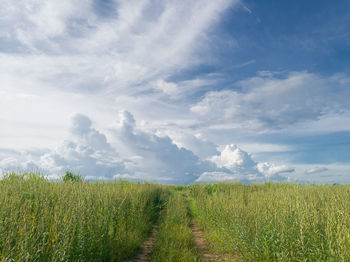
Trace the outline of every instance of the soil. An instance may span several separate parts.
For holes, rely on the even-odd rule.
[[[192,221],[191,224],[195,245],[196,245],[198,252],[202,258],[202,261],[209,261],[213,262],[220,261],[237,261],[233,259],[226,257],[227,256],[222,257],[217,254],[210,253],[209,248],[209,246],[204,236],[204,232],[199,228],[198,224],[194,221]]]
[[[131,262],[145,262],[149,260],[149,256],[151,255],[154,243],[155,243],[157,230],[158,230],[158,224],[153,225],[153,226],[151,234],[146,240],[143,244],[141,248],[141,252],[133,259],[128,261]]]
[[[204,232],[203,232],[195,221],[192,221],[190,226],[192,230],[194,241],[199,254],[201,257],[202,261],[206,262],[229,261],[235,262],[237,260],[224,256],[222,257],[217,254],[214,254],[209,251],[209,246],[204,236]],[[149,258],[152,252],[153,246],[155,242],[158,228],[158,224],[155,224],[152,229],[152,233],[146,240],[143,244],[141,248],[141,252],[133,259],[128,262],[144,262],[149,261]]]

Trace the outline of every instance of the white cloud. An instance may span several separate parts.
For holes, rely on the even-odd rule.
[[[176,184],[186,184],[195,181],[203,182],[207,179],[214,180],[264,181],[266,179],[282,180],[286,178],[277,176],[291,170],[284,166],[279,166],[264,164],[265,169],[261,169],[259,164],[254,161],[249,154],[234,145],[228,145],[222,150],[221,154],[211,157],[209,161],[201,159],[190,150],[177,146],[169,136],[146,132],[139,126],[130,112],[123,110],[119,112],[118,120],[113,130],[114,139],[113,143],[109,142],[104,134],[93,128],[91,118],[78,113],[72,116],[69,131],[70,137],[53,150],[45,150],[29,153],[13,151],[0,153],[0,168],[4,170],[15,170],[19,169],[42,170],[51,179],[56,179],[68,169],[81,174],[88,180],[107,180],[121,179],[154,181],[158,182]],[[191,146],[197,150],[203,148],[207,150],[206,156],[210,152],[217,153],[210,143],[202,140],[198,137],[183,136],[184,140],[189,140]]]
[[[61,145],[51,152],[47,153],[40,157],[39,163],[41,167],[53,173],[63,173],[67,168],[86,176],[90,176],[113,177],[118,172],[122,171],[125,168],[118,154],[107,141],[106,136],[93,128],[91,120],[86,116],[79,114],[77,114],[72,117],[70,130],[72,140],[66,140]]]
[[[200,42],[203,50],[208,43],[206,36],[218,20],[221,13],[229,7],[234,5],[239,1],[231,0],[221,0],[214,2],[206,0],[202,0],[191,3],[185,3],[181,1],[116,1],[108,7],[108,12],[114,14],[109,17],[104,14],[101,18],[101,10],[103,3],[95,5],[93,0],[63,1],[52,1],[40,2],[33,0],[16,2],[5,0],[0,11],[0,27],[2,32],[6,32],[8,38],[28,53],[51,57],[52,54],[69,57],[77,70],[89,70],[93,73],[97,67],[101,74],[102,79],[118,82],[113,87],[119,86],[127,87],[153,81],[167,77],[181,65],[182,69],[201,62],[205,53],[198,55],[198,46]],[[63,74],[72,70],[73,66],[62,68],[55,58],[55,70]],[[30,56],[25,60],[30,64]]]
[[[249,152],[252,153],[257,153],[276,152],[285,152],[290,151],[294,148],[292,146],[288,145],[279,144],[259,143],[239,143],[238,146],[244,150]]]
[[[162,79],[158,79],[154,84],[154,88],[160,90],[166,94],[170,96],[175,96],[179,94],[179,88],[176,83],[171,82],[167,82]]]
[[[194,135],[190,133],[182,131],[172,130],[167,130],[162,132],[158,132],[161,136],[168,135],[179,148],[183,148],[187,149],[191,151],[197,156],[201,159],[204,160],[210,157],[219,153],[217,149],[217,147],[214,143],[203,138],[201,134],[196,134]]]
[[[161,137],[151,133],[148,133],[136,127],[136,123],[132,115],[126,111],[121,111],[119,115],[119,120],[114,131],[116,147],[123,153],[124,158],[128,160],[125,164],[126,168],[131,171],[135,178],[142,178],[146,180],[157,181],[168,183],[190,183],[204,171],[216,168],[208,162],[202,161],[188,149],[180,148],[174,144],[170,137],[166,136]]]
[[[16,107],[9,110],[11,103],[8,99],[4,102],[4,95],[0,94],[0,120],[6,121],[6,127],[0,130],[0,142],[8,147],[31,147],[57,143],[66,129],[66,119],[73,112],[80,112],[93,116],[98,125],[102,129],[110,123],[118,110],[126,108],[147,119],[166,117],[172,121],[174,116],[182,118],[188,110],[188,105],[176,105],[163,100],[159,93],[154,91],[154,87],[172,97],[176,97],[196,85],[185,81],[180,85],[168,79],[178,72],[210,60],[207,46],[211,44],[209,38],[224,11],[236,5],[237,0],[222,0],[216,1],[202,0],[189,3],[181,1],[156,1],[150,0],[97,2],[93,0],[63,1],[50,0],[43,2],[34,0],[22,1],[3,0],[1,4],[0,17],[0,79],[2,92],[16,101]],[[3,47],[3,38],[11,47],[10,51]],[[28,95],[25,102],[24,97],[18,98],[19,94]],[[40,125],[40,131],[34,127]],[[46,134],[35,135],[39,132]]]
[[[209,160],[215,163],[217,167],[221,168],[225,168],[229,170],[234,174],[250,176],[254,174],[260,175],[256,168],[256,164],[248,153],[242,150],[235,145],[231,144],[232,145],[226,145],[224,149],[221,151],[220,155],[214,156]]]
[[[9,170],[14,171],[19,171],[23,169],[28,170],[35,171],[39,170],[37,166],[33,160],[31,159],[29,155],[21,153],[14,157],[7,157],[3,158],[0,162],[0,168],[1,172]]]
[[[110,145],[107,141],[106,136],[93,128],[91,120],[86,116],[80,114],[76,114],[71,118],[70,139],[64,141],[57,147],[53,150],[44,150],[31,153],[30,151],[21,153],[16,151],[12,153],[12,157],[4,157],[0,162],[0,168],[4,170],[39,170],[47,174],[49,178],[57,179],[58,176],[63,174],[67,169],[85,176],[107,177],[112,178],[115,174],[124,170],[124,166],[119,157],[118,153]]]
[[[250,155],[246,152],[242,150],[235,145],[231,144],[232,145],[226,145],[219,156],[212,156],[211,161],[215,163],[219,168],[223,168],[224,167],[228,169],[235,170],[242,170],[247,171],[251,169],[253,166],[253,170],[255,167],[255,163],[252,159]]]
[[[324,164],[320,163],[316,165],[314,164],[300,164],[293,164],[295,171],[293,174],[293,181],[302,182],[300,183],[332,184],[337,183],[344,184],[342,183],[349,184],[350,180],[349,173],[350,167],[349,163],[336,163]]]
[[[238,181],[250,183],[251,182],[260,182],[268,180],[273,181],[283,181],[291,179],[282,173],[290,173],[294,172],[294,168],[288,167],[284,165],[278,165],[267,163],[257,163],[252,159],[251,155],[241,149],[235,145],[231,144],[225,146],[219,155],[213,156],[210,160],[216,164],[218,168],[221,168],[221,171],[207,172],[202,173],[200,177],[195,181],[198,182],[233,181]]]
[[[2,0],[0,12],[0,122],[0,144],[4,147],[23,151],[0,153],[0,167],[44,167],[54,172],[60,172],[68,166],[92,178],[98,176],[111,179],[115,176],[154,179],[170,182],[196,178],[201,173],[220,172],[235,169],[249,175],[248,169],[260,172],[248,158],[238,165],[239,159],[218,156],[216,144],[227,144],[240,140],[239,146],[250,152],[279,152],[288,150],[289,146],[258,143],[248,145],[247,135],[284,128],[281,132],[305,133],[319,131],[349,131],[349,77],[343,73],[328,77],[302,72],[283,74],[277,72],[263,71],[255,77],[231,84],[226,72],[254,63],[254,59],[245,62],[233,61],[237,65],[220,72],[195,75],[199,65],[216,65],[215,49],[234,50],[240,46],[231,35],[224,35],[216,26],[227,9],[241,5],[240,0],[201,0],[192,2],[160,0],[122,1],[116,0],[106,1],[84,0],[68,1]],[[108,131],[117,112],[125,107],[144,123],[134,121],[133,116],[124,112],[113,137]],[[78,114],[69,130],[67,119],[74,112],[80,112],[94,119],[93,127],[90,119]],[[274,173],[277,167],[266,167],[265,173]],[[48,147],[40,153],[33,151],[33,147]],[[212,165],[204,160],[214,155]],[[161,169],[158,178],[151,174]],[[212,92],[207,90],[221,90],[229,85],[230,89]],[[67,140],[56,148],[57,141]],[[171,163],[171,153],[175,157]],[[96,175],[99,169],[103,174]]]
[[[139,128],[132,114],[122,109],[119,113],[118,121],[113,131],[115,142],[110,144],[104,134],[93,128],[91,118],[78,113],[72,116],[69,131],[69,137],[53,150],[46,150],[39,151],[34,154],[15,151],[8,152],[4,150],[0,157],[0,170],[40,170],[51,179],[56,179],[67,170],[71,170],[84,176],[86,180],[110,180],[119,179],[155,181],[164,183],[181,184],[192,183],[202,172],[215,170],[215,166],[209,162],[200,160],[192,151],[179,147],[167,136],[159,136],[146,132]]]
[[[211,183],[220,182],[228,182],[239,181],[239,177],[230,173],[220,172],[203,172],[199,178],[197,178],[195,182],[200,183],[208,183],[213,182]]]
[[[287,166],[285,165],[275,166],[277,165],[265,162],[263,163],[258,163],[257,166],[258,170],[266,176],[268,177],[272,177],[275,175],[281,174],[284,173],[291,173],[295,171],[295,169]]]
[[[275,73],[267,74],[266,73],[238,82],[236,90],[232,90],[212,91],[207,93],[201,101],[191,107],[192,112],[207,122],[214,126],[223,123],[231,128],[243,130],[250,130],[261,131],[288,127],[296,123],[306,121],[315,121],[324,116],[335,113],[339,115],[349,113],[350,109],[349,104],[346,98],[350,96],[349,86],[348,82],[338,75],[326,78],[318,75],[305,72],[299,72],[295,73],[290,73],[286,76],[281,76]]]
[[[337,181],[342,182],[348,182],[347,170],[349,170],[349,165],[332,164],[319,167],[310,165],[295,165],[291,167],[285,164],[275,164],[254,161],[251,155],[234,145],[227,145],[222,147],[219,154],[199,136],[189,137],[183,134],[184,140],[189,139],[191,145],[186,149],[176,145],[173,139],[164,134],[160,135],[143,130],[131,113],[122,110],[119,115],[117,123],[112,131],[114,135],[114,140],[108,140],[104,134],[94,128],[91,119],[86,116],[79,114],[74,115],[71,119],[68,138],[53,150],[48,149],[20,151],[0,149],[0,173],[9,170],[38,170],[51,179],[58,179],[68,168],[85,176],[87,180],[103,180],[108,181],[117,179],[123,179],[141,181],[145,180],[165,183],[182,184],[194,182],[235,181],[249,182],[278,181],[301,181],[333,183]],[[209,149],[201,158],[197,156],[189,149],[190,147],[200,151],[201,147]],[[205,155],[211,155],[210,151],[215,155],[204,161]]]
[[[328,171],[328,168],[324,167],[315,167],[310,169],[309,169],[304,172],[307,174],[314,174],[323,172]]]

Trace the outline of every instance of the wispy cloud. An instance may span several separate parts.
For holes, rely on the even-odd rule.
[[[158,0],[124,1],[115,0],[107,1],[83,0],[71,1],[3,0],[0,11],[0,145],[0,167],[45,168],[51,174],[62,172],[66,168],[73,168],[92,178],[100,177],[106,180],[116,178],[148,179],[160,181],[193,181],[203,174],[202,179],[220,176],[224,179],[238,178],[249,180],[271,178],[284,181],[292,169],[291,157],[283,160],[284,154],[301,149],[286,141],[287,135],[303,136],[317,133],[346,132],[350,131],[350,108],[348,103],[350,79],[347,73],[324,73],[303,67],[275,64],[284,58],[276,59],[270,51],[271,46],[284,47],[291,38],[296,42],[288,47],[288,57],[292,48],[303,44],[296,33],[279,43],[263,43],[272,39],[280,39],[279,28],[272,28],[267,37],[255,20],[255,14],[264,10],[239,0],[162,1]],[[233,149],[226,160],[224,148],[232,143],[255,155],[240,166]],[[264,141],[262,135],[282,136],[286,139]],[[294,173],[306,175],[306,168],[296,168]],[[262,164],[271,161],[271,155],[277,158],[276,164]],[[344,155],[330,161],[343,161]],[[331,168],[321,174],[329,175]],[[119,120],[117,125],[113,122],[116,116]],[[262,51],[272,56],[267,59]],[[336,143],[345,143],[339,137]],[[319,43],[317,37],[311,43]],[[343,23],[342,34],[347,23]],[[275,54],[282,54],[279,48]],[[261,60],[268,60],[267,66]],[[249,24],[246,31],[244,22]]]
[[[218,20],[221,13],[228,7],[233,5],[238,1],[222,0],[214,2],[205,0],[185,4],[181,2],[163,1],[120,1],[112,2],[108,7],[110,16],[106,15],[103,5],[97,5],[92,1],[82,1],[75,2],[67,1],[38,3],[37,1],[4,1],[0,23],[5,30],[6,37],[16,45],[21,47],[25,56],[21,56],[22,61],[16,64],[10,63],[12,70],[23,70],[27,64],[28,75],[32,75],[32,70],[39,71],[35,78],[50,77],[60,79],[62,76],[74,81],[76,75],[83,75],[91,80],[91,73],[96,74],[100,89],[112,86],[111,90],[122,87],[137,86],[159,78],[164,78],[170,75],[179,68],[183,70],[201,62],[204,54],[198,51],[198,43],[204,46],[208,43],[206,39],[206,34]],[[84,89],[84,83],[68,81],[71,88]],[[10,60],[14,54],[11,55],[3,59]],[[33,61],[40,60],[33,67]],[[102,83],[110,81],[110,86]]]
[[[232,90],[212,91],[207,93],[201,101],[192,106],[191,110],[196,114],[212,124],[213,125],[224,123],[230,124],[231,127],[253,130],[269,130],[278,129],[290,126],[300,122],[311,121],[316,121],[322,117],[333,113],[344,114],[349,114],[350,108],[346,98],[350,96],[349,89],[349,85],[346,81],[347,77],[340,75],[336,75],[326,78],[318,75],[305,72],[300,72],[290,73],[286,76],[279,76],[272,73],[268,74],[264,74],[237,82],[237,90]]]
[[[307,174],[312,174],[324,172],[328,170],[328,168],[324,167],[315,167],[310,169],[309,169],[304,172]]]
[[[188,3],[176,1],[110,1],[108,5],[91,0],[67,1],[52,1],[40,2],[33,0],[16,2],[5,0],[0,11],[0,74],[1,88],[6,94],[0,96],[0,104],[3,108],[0,113],[0,118],[5,120],[9,129],[16,133],[18,129],[13,121],[25,123],[29,121],[33,124],[41,123],[46,126],[47,133],[59,139],[67,124],[67,119],[72,112],[79,112],[96,116],[97,120],[109,118],[119,110],[125,108],[132,110],[135,114],[142,113],[144,118],[154,119],[154,113],[158,111],[158,116],[165,111],[164,107],[169,107],[169,114],[177,114],[180,106],[162,101],[161,93],[173,98],[180,97],[190,89],[196,88],[195,84],[186,83],[180,84],[166,80],[177,72],[210,60],[206,47],[210,46],[209,35],[219,21],[222,13],[229,7],[234,7],[238,1],[234,0],[221,0],[215,2],[204,0]],[[16,109],[8,110],[10,103],[7,98],[16,96],[23,94],[36,97],[34,102],[16,100]],[[54,115],[57,133],[51,132],[48,124],[52,122]],[[26,125],[20,132],[32,136]],[[6,146],[15,146],[10,139],[5,140]],[[13,47],[11,53],[7,48],[8,44]],[[148,116],[146,112],[155,112]],[[124,99],[125,104],[118,103]],[[52,138],[51,145],[56,142]],[[0,132],[2,138],[6,135]]]

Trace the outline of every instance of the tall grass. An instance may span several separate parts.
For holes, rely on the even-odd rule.
[[[123,182],[99,183],[71,182],[50,182],[35,174],[10,174],[0,181],[0,261],[124,261],[135,256],[159,216],[159,227],[151,261],[199,261],[191,230],[189,213],[193,214],[206,233],[213,253],[229,253],[245,261],[350,261],[350,186],[321,186],[282,184],[245,185],[237,184],[192,185],[188,187],[177,187]],[[188,205],[191,201],[191,213]]]
[[[192,207],[202,226],[209,234],[209,240],[215,251],[223,253],[234,253],[246,261],[350,261],[350,186],[315,186],[307,185],[269,184],[259,185],[224,184],[210,185],[194,185],[190,187],[193,199]]]
[[[131,256],[136,252],[146,236],[156,218],[162,190],[160,186],[149,184],[137,184],[124,182],[114,183],[77,183],[69,182],[63,183],[49,182],[43,178],[33,174],[25,174],[19,175],[11,174],[0,181],[0,260],[13,261],[122,261]]]
[[[194,243],[192,233],[190,226],[190,220],[189,209],[185,191],[186,187],[175,187],[174,190],[169,191],[170,196],[164,208],[160,210],[161,214],[159,229],[152,256],[151,261],[155,261],[164,262],[169,261],[190,262],[199,261],[196,249]]]

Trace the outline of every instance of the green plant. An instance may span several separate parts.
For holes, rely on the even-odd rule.
[[[158,204],[161,200],[162,186],[152,184],[122,183],[115,182],[107,183],[62,183],[40,179],[35,174],[17,175],[13,174],[0,180],[0,261],[124,261],[135,254],[147,236],[154,221],[155,214],[159,211]]]
[[[192,198],[192,208],[201,226],[208,234],[208,240],[213,248],[213,252],[235,254],[245,261],[350,261],[350,185],[332,186],[322,186],[272,183],[249,185],[223,183],[217,185],[214,195],[211,185],[194,185],[190,186]]]
[[[65,174],[62,178],[64,182],[83,182],[83,177],[81,175],[75,174],[72,172],[68,170],[67,170]]]
[[[181,261],[192,262],[198,261],[198,256],[193,239],[192,232],[190,225],[190,217],[188,203],[183,190],[187,190],[187,187],[180,187],[172,187],[171,193],[165,206],[161,208],[159,212],[161,214],[159,227],[157,237],[153,251],[151,261],[156,262],[170,262]]]

